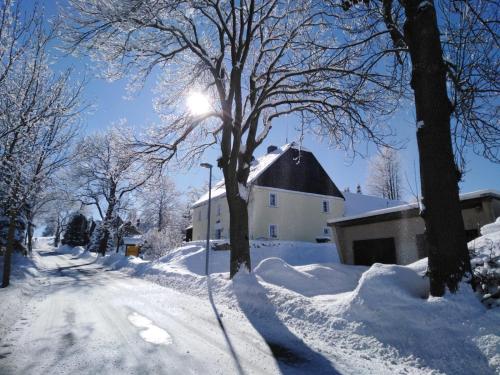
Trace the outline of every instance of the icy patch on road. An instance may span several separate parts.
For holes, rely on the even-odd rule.
[[[172,340],[169,334],[164,330],[154,325],[151,320],[141,315],[136,312],[128,316],[128,320],[135,326],[139,328],[144,328],[140,332],[141,338],[147,342],[158,345],[164,344],[167,345],[172,343]]]

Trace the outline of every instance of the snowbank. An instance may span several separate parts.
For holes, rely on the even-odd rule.
[[[471,254],[471,264],[476,283],[476,289],[481,296],[484,303],[490,307],[500,307],[500,217],[495,222],[481,227],[481,234],[483,235],[468,243],[469,250]]]
[[[488,224],[484,226],[480,229],[481,235],[485,236],[486,235],[497,233],[497,236],[500,236],[500,217],[496,219],[496,220],[494,223]]]
[[[4,337],[7,332],[19,318],[26,308],[29,301],[35,293],[36,289],[40,286],[38,280],[40,274],[32,258],[23,256],[17,252],[12,255],[10,282],[9,288],[0,289],[0,338]],[[0,281],[3,275],[4,257],[0,255]],[[10,301],[7,303],[2,303],[2,301]]]
[[[339,258],[335,244],[328,243],[318,244],[305,242],[283,241],[251,241],[251,259],[254,266],[258,264],[265,259],[274,257],[282,259],[287,263],[295,266],[320,263],[339,263]],[[153,263],[168,263],[176,266],[198,275],[204,275],[205,271],[205,259],[206,255],[204,243],[198,241],[176,249]],[[209,273],[218,273],[229,272],[229,260],[230,252],[226,250],[210,250]]]
[[[328,264],[313,264],[305,266],[292,266],[279,258],[273,257],[262,260],[254,270],[255,275],[259,276],[260,279],[268,283],[273,284],[306,296],[312,296],[334,294],[350,291],[356,287],[360,275],[368,268],[363,266],[348,266],[332,263]]]
[[[205,250],[201,243],[193,243],[171,251],[168,255],[154,262],[147,262],[136,258],[111,255],[98,260],[109,267],[191,294],[214,299],[215,305],[241,312],[242,318],[250,320],[258,332],[268,341],[304,352],[304,344],[310,351],[307,358],[322,360],[314,355],[320,352],[329,358],[335,358],[340,372],[359,374],[390,373],[435,374],[439,373],[462,374],[480,373],[489,374],[500,373],[500,311],[486,309],[476,297],[469,285],[462,285],[458,293],[440,298],[429,298],[429,282],[425,275],[428,260],[424,259],[407,266],[375,264],[369,268],[339,264],[334,246],[330,244],[311,244],[287,242],[253,242],[251,250],[254,271],[251,275],[241,270],[232,281],[228,277],[229,251],[210,251],[210,280],[204,276]],[[489,234],[489,241],[497,234]]]
[[[95,258],[95,255],[94,255],[88,251],[83,247],[79,246],[74,247],[67,245],[60,245],[55,251],[59,253],[73,256],[73,258],[86,259]]]
[[[469,285],[463,284],[456,295],[447,295],[441,298],[428,297],[428,280],[412,268],[421,268],[413,265],[408,267],[400,266],[375,264],[362,276],[356,289],[342,298],[333,309],[339,317],[356,323],[355,333],[373,341],[371,350],[374,357],[389,357],[396,353],[414,366],[432,369],[445,373],[461,374],[480,373],[488,374],[500,371],[500,356],[498,352],[500,341],[500,316],[485,309],[476,297]]]

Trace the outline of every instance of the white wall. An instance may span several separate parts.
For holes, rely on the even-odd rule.
[[[252,186],[250,190],[249,209],[249,231],[250,239],[269,238],[269,224],[277,224],[278,232],[277,240],[289,240],[315,242],[317,237],[326,237],[322,230],[327,227],[327,220],[342,216],[344,212],[344,200],[340,198],[257,186]],[[229,211],[225,196],[212,200],[211,225],[211,238],[215,238],[215,228],[222,228],[222,238],[229,238]],[[206,238],[207,218],[207,203],[193,209],[193,240],[201,240]],[[269,196],[271,192],[277,194],[277,207],[269,207]],[[329,203],[329,213],[323,213],[323,203],[326,199]],[[221,214],[217,215],[217,206],[220,206]],[[333,231],[329,228],[330,232],[329,236],[333,239]],[[201,221],[199,216],[201,210]]]

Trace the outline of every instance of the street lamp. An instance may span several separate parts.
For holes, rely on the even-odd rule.
[[[213,166],[211,164],[207,163],[201,163],[200,166],[209,169],[209,193],[208,204],[207,225],[206,246],[206,257],[205,272],[206,276],[208,276],[209,254],[209,247],[210,227],[211,205],[211,190],[212,170]]]

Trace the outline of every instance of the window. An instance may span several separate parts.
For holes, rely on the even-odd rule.
[[[215,232],[215,239],[221,239],[222,237],[222,229],[216,229]]]
[[[201,221],[202,219],[202,208],[200,208],[198,212],[198,221]]]
[[[221,216],[221,206],[222,205],[218,204],[217,207],[216,215],[219,216]]]
[[[276,193],[270,193],[269,198],[269,206],[272,207],[277,207],[277,197]]]
[[[323,228],[323,233],[325,236],[329,236],[330,234],[330,228],[326,227]]]
[[[323,201],[322,208],[323,213],[328,213],[330,212],[329,201],[325,201],[327,200]]]
[[[272,223],[269,227],[269,234],[270,238],[277,238],[277,225],[273,224]]]

